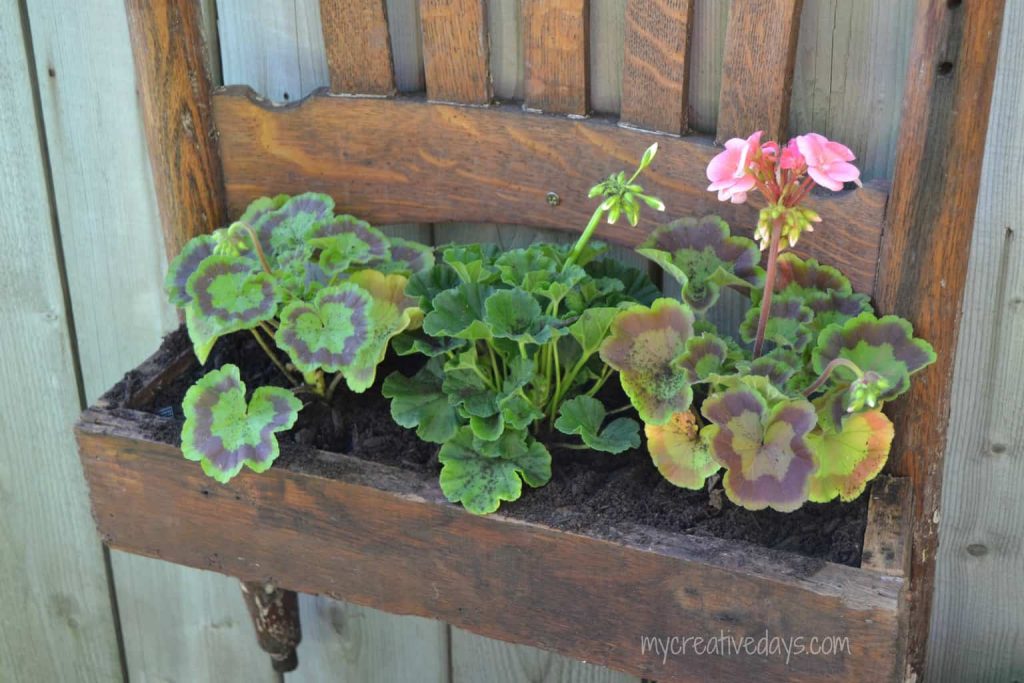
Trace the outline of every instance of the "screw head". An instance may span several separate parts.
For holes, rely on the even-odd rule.
[[[549,205],[553,207],[560,205],[560,197],[557,193],[552,191],[546,194],[546,200]]]

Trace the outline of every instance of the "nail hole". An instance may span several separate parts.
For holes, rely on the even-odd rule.
[[[991,453],[1001,454],[1006,452],[1007,448],[1006,444],[998,443],[993,443],[991,446]]]
[[[938,64],[937,70],[939,75],[947,75],[951,73],[953,69],[953,62],[945,61]]]
[[[210,495],[210,491],[207,489],[201,489],[201,494],[204,496],[208,496]]]
[[[287,102],[290,98],[289,94],[286,92],[284,92],[283,95],[283,99]]]
[[[981,544],[969,544],[966,549],[969,554],[975,557],[980,557],[985,555],[988,553],[988,549],[985,545]]]
[[[47,71],[49,76],[49,77],[53,78],[56,76],[56,72],[54,68],[53,67],[49,67]]]

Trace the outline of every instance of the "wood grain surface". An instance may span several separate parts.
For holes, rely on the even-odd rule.
[[[735,137],[746,137],[758,130],[765,131],[765,139],[778,139],[784,137],[787,131],[799,26],[803,0],[744,0],[731,3],[725,46],[716,137],[719,142]]]
[[[312,97],[300,104],[282,108],[265,107],[242,89],[232,88],[215,95],[215,108],[231,212],[239,212],[255,197],[282,192],[322,191],[331,194],[344,209],[376,223],[468,221],[521,224],[580,232],[594,209],[586,194],[591,185],[615,171],[632,167],[653,139],[658,139],[662,151],[644,178],[644,187],[667,203],[665,219],[717,212],[741,234],[752,234],[758,204],[738,205],[720,202],[706,190],[704,168],[717,149],[699,138],[654,138],[642,132],[626,130],[604,120],[582,121],[528,114],[506,107],[471,109],[424,103],[419,100]],[[801,240],[798,251],[843,269],[859,291],[872,291],[886,194],[882,185],[873,185],[860,190],[814,198],[807,203],[822,215],[824,224]],[[604,238],[623,245],[637,245],[657,222],[652,211],[636,230],[623,223],[598,230]],[[560,196],[557,207],[545,198],[550,191]]]
[[[649,130],[680,134],[687,131],[688,91],[690,64],[688,59],[693,20],[694,0],[667,0],[663,2],[651,2],[647,0],[629,0],[627,4],[621,110],[620,119],[622,123]]]
[[[320,11],[325,49],[330,77],[330,90],[336,93],[384,95],[394,94],[396,90],[392,52],[385,0],[320,0]]]
[[[907,80],[915,82],[905,97],[896,167],[879,270],[877,301],[882,311],[903,316],[913,322],[915,334],[931,342],[939,359],[916,379],[908,394],[892,404],[890,414],[896,427],[890,470],[911,478],[914,490],[914,544],[911,574],[910,668],[920,676],[924,662],[933,588],[944,455],[949,422],[954,360],[978,192],[1004,5],[1003,0],[969,3],[940,3],[921,0],[918,4]],[[969,126],[962,114],[970,111]]]
[[[489,64],[489,47],[484,0],[421,0],[420,7],[424,64],[428,99],[435,101],[470,104],[488,104],[493,96]]]
[[[589,112],[589,0],[522,0],[522,39],[525,65],[524,102],[526,108],[551,113],[559,113],[586,116]]]

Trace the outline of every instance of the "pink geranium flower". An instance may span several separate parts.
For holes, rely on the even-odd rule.
[[[807,165],[807,172],[816,183],[834,191],[842,190],[844,182],[854,182],[860,187],[860,170],[850,162],[856,158],[849,148],[837,142],[831,141],[819,134],[809,133],[795,138],[797,149]]]
[[[713,158],[707,168],[706,174],[711,183],[708,188],[709,191],[717,191],[719,200],[723,201],[728,200],[735,204],[745,203],[747,193],[756,186],[756,179],[751,170],[751,163],[755,154],[759,149],[759,142],[763,131],[758,131],[745,140],[740,138],[732,138],[725,143],[725,150]]]

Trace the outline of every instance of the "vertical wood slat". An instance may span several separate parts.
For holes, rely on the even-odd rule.
[[[320,11],[324,41],[330,78],[330,91],[339,93],[392,96],[396,91],[393,59],[385,0],[320,0]]]
[[[585,116],[589,113],[589,0],[523,0],[522,6],[524,69],[524,91],[525,107],[530,110]]]
[[[216,146],[210,102],[211,87],[203,45],[201,8],[198,2],[163,2],[159,0],[125,0],[134,55],[139,94],[167,253],[173,258],[190,238],[208,232],[225,222],[226,212],[219,154]]]
[[[421,0],[420,8],[424,64],[428,99],[435,101],[487,105],[492,100],[492,86],[489,68],[489,46],[484,0]]]
[[[687,128],[689,65],[688,55],[693,22],[694,0],[665,0],[659,3],[647,0],[628,0],[626,11],[626,23],[623,78],[620,121],[644,129],[683,135]]]
[[[937,353],[937,362],[922,373],[907,395],[890,407],[897,430],[889,465],[895,473],[910,476],[914,489],[914,544],[911,573],[909,666],[922,676],[933,591],[944,454],[948,427],[954,358],[999,44],[1004,1],[952,3],[918,0],[909,67],[899,146],[882,247],[876,295],[881,311],[906,317],[914,324],[915,334],[930,341]]]
[[[764,130],[767,138],[778,139],[785,135],[788,122],[802,0],[743,0],[731,2],[723,65],[716,139],[720,143],[732,137],[745,137],[757,130]]]

